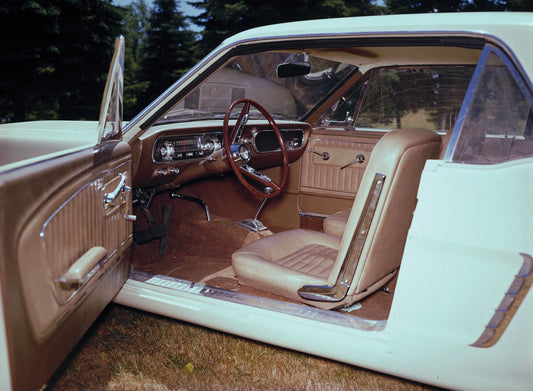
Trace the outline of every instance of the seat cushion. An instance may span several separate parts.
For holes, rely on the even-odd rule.
[[[277,294],[297,300],[301,300],[296,291],[301,287],[308,284],[319,285],[328,284],[328,278],[336,260],[338,248],[340,244],[340,238],[315,231],[300,229],[293,229],[262,238],[234,252],[232,256],[232,265],[240,283],[250,285]]]
[[[323,225],[323,229],[324,233],[340,237],[342,237],[351,211],[351,209],[341,211],[337,212],[329,216],[324,220]]]

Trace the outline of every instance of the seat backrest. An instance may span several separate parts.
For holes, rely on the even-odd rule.
[[[400,264],[408,231],[417,200],[417,192],[420,179],[426,160],[438,158],[442,138],[431,130],[411,128],[392,131],[383,136],[374,149],[365,172],[348,220],[336,261],[328,280],[331,285],[338,283],[339,276],[349,270],[356,270],[349,278],[351,282],[346,297],[340,304],[346,305],[398,268]]]

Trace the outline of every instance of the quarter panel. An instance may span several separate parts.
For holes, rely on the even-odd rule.
[[[489,348],[471,347],[480,336],[496,311],[523,263],[521,253],[532,254],[533,223],[530,197],[533,180],[533,158],[493,165],[456,164],[433,160],[427,162],[419,188],[417,205],[407,241],[388,325],[397,331],[395,350],[404,352],[406,361],[416,359],[433,363],[432,366],[451,373],[464,372],[497,384],[507,384],[506,388],[525,389],[524,385],[531,384],[533,373],[531,362],[533,346],[529,337],[533,313],[531,309],[531,291],[527,295],[498,342]],[[468,384],[467,388],[478,388],[476,384]]]

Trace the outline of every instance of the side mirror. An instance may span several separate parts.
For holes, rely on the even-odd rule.
[[[307,62],[299,62],[297,63],[285,63],[278,65],[277,70],[277,76],[280,78],[286,78],[290,77],[303,76],[309,74],[311,70],[311,64]]]

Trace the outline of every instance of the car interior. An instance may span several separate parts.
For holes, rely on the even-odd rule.
[[[384,320],[388,317],[411,219],[416,206],[418,185],[426,159],[441,159],[482,47],[477,40],[441,44],[389,45],[380,42],[368,47],[314,47],[304,50],[267,51],[269,62],[264,52],[239,54],[226,60],[220,70],[172,104],[162,117],[148,120],[147,130],[130,141],[133,152],[134,211],[138,218],[134,228],[133,270],[199,284],[238,294],[330,310],[365,319]],[[218,108],[217,117],[194,117],[194,112],[206,112]],[[331,81],[327,90],[312,83],[327,78]],[[328,71],[315,71],[317,64]],[[258,67],[271,67],[270,73]]]

